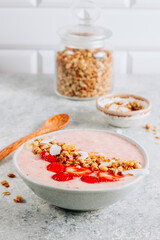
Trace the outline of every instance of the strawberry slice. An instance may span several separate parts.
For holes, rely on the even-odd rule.
[[[98,183],[100,182],[98,178],[91,176],[82,176],[81,179],[81,181],[91,184]]]
[[[72,176],[77,177],[78,177],[91,174],[92,172],[90,169],[81,167],[79,166],[72,165],[67,167],[66,168],[66,172]]]
[[[73,179],[73,177],[66,173],[62,172],[58,173],[57,173],[52,176],[52,179],[56,181],[68,181]]]
[[[41,159],[42,159],[49,162],[56,162],[57,160],[54,156],[49,153],[45,151],[43,151],[40,153]]]
[[[121,177],[122,176],[114,175],[112,174],[107,171],[108,172],[100,171],[97,173],[97,175],[100,181],[105,182],[109,181],[110,182],[119,181]]]
[[[65,166],[62,164],[58,162],[53,162],[51,163],[47,166],[47,170],[53,172],[58,173],[66,171],[65,170]]]

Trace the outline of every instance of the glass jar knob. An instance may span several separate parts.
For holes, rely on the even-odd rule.
[[[73,5],[72,9],[74,13],[74,14],[78,20],[80,25],[90,25],[95,21],[97,20],[100,15],[100,9],[97,5],[94,0],[76,0],[74,4]]]

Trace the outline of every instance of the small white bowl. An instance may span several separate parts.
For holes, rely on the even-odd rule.
[[[99,209],[107,206],[123,198],[134,190],[140,186],[141,181],[144,177],[144,175],[140,175],[132,181],[123,185],[112,188],[100,189],[94,189],[86,190],[66,188],[59,187],[49,184],[44,183],[29,177],[21,170],[18,164],[17,157],[20,152],[24,146],[24,144],[14,153],[14,164],[20,176],[23,180],[35,194],[50,203],[56,206],[67,209],[74,210],[82,211],[93,210]],[[149,161],[147,155],[143,149],[138,143],[131,139],[127,137],[120,134],[109,132],[111,131],[103,131],[108,132],[120,137],[133,144],[138,148],[144,157],[145,163],[143,169],[148,169],[149,165]],[[38,137],[43,137],[54,133],[46,134]],[[63,132],[68,131],[72,131],[70,130],[62,130]],[[32,141],[37,138],[35,138],[30,141]],[[93,130],[96,131],[101,131],[99,130]],[[89,129],[92,130],[94,129]]]
[[[150,113],[151,108],[151,104],[149,100],[141,96],[139,96],[131,94],[113,94],[109,95],[103,96],[97,99],[96,105],[97,109],[101,111],[106,114],[106,121],[110,124],[117,127],[133,127],[144,123],[144,119],[146,120],[148,116]],[[133,97],[133,98],[144,101],[146,103],[146,107],[144,109],[130,112],[119,112],[106,109],[103,105],[103,101],[106,99],[113,98],[117,98],[115,97],[126,98]]]

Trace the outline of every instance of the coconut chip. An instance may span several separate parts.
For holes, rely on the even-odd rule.
[[[83,151],[79,151],[80,155],[81,155],[80,158],[81,159],[85,160],[88,156],[88,153],[87,153]]]
[[[47,144],[55,140],[55,137],[54,137],[50,139],[45,139],[40,142],[42,144]]]
[[[53,155],[59,155],[61,152],[61,146],[59,146],[56,144],[54,144],[50,149],[50,154]]]
[[[135,169],[131,170],[128,170],[123,172],[123,175],[129,175],[127,174],[138,175],[145,175],[149,174],[149,169]]]

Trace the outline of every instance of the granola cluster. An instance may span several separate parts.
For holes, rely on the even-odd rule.
[[[118,102],[116,101],[109,104],[106,104],[105,107],[105,109],[109,109],[112,105],[117,105],[117,107],[116,111],[121,112],[122,110],[118,107],[121,106],[122,106],[128,109],[128,111],[135,111],[144,109],[144,106],[143,106],[137,101],[130,102],[130,100],[127,104],[123,105],[125,104],[122,102]]]
[[[111,159],[103,155],[101,155],[95,152],[88,154],[87,154],[86,158],[82,158],[81,151],[71,144],[61,143],[56,142],[56,140],[46,143],[42,143],[40,142],[44,140],[42,139],[37,139],[33,142],[27,143],[24,148],[31,149],[32,149],[33,154],[39,154],[43,151],[50,153],[50,150],[52,146],[56,144],[57,145],[61,147],[61,149],[60,153],[56,155],[56,157],[57,161],[65,165],[66,166],[74,165],[78,165],[87,168],[89,168],[94,171],[100,171],[98,170],[105,171],[109,171],[115,175],[120,174],[122,175],[124,171],[129,170],[131,170],[141,168],[141,166],[139,162],[135,160],[127,161],[120,161],[120,159],[116,157]]]
[[[132,101],[134,102],[130,102],[124,106],[127,108],[131,111],[135,111],[144,109],[144,105],[143,107],[138,101]]]
[[[111,89],[112,81],[112,53],[103,49],[96,49],[92,50],[86,49],[74,49],[66,47],[64,51],[57,52],[56,62],[57,82],[57,89],[60,94],[69,97],[87,98],[94,97],[108,93]]]
[[[13,200],[14,202],[19,203],[23,202],[23,200],[22,196],[18,195],[20,196],[18,196],[14,199]]]
[[[1,185],[3,185],[5,187],[10,187],[9,183],[5,180],[3,180],[2,182],[1,180]]]

